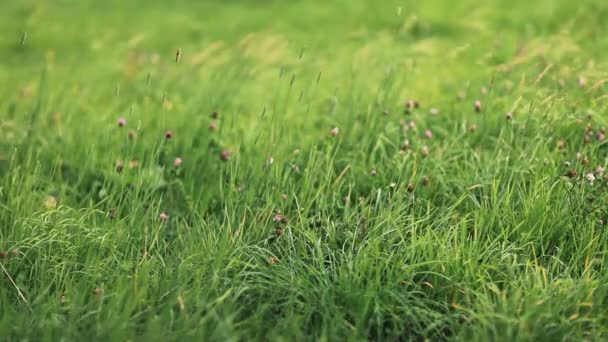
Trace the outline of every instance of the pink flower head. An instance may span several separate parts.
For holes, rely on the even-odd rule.
[[[116,163],[116,167],[115,168],[118,173],[122,172],[124,168],[124,164],[122,160],[118,160]]]
[[[593,173],[589,172],[591,173],[587,173],[586,176],[587,181],[588,181],[592,186],[595,180],[595,177]]]
[[[272,220],[274,221],[272,222],[282,222],[283,220],[283,216],[279,213],[278,213],[274,215]]]
[[[430,139],[434,136],[433,135],[432,131],[427,129],[424,134],[425,134],[425,138],[426,136],[429,140]]]
[[[171,139],[174,135],[173,131],[169,130],[165,132],[165,138],[167,139]]]
[[[208,125],[208,129],[211,131],[213,131],[217,130],[218,126],[217,123],[213,122],[212,122]]]
[[[162,221],[165,221],[169,219],[169,215],[164,212],[163,212],[159,215],[159,219]]]
[[[127,120],[124,118],[120,118],[118,121],[118,126],[121,127],[125,126],[127,124]]]
[[[223,150],[225,151],[222,151],[220,155],[220,159],[224,161],[228,161],[230,158],[230,152],[227,150]]]
[[[579,76],[578,81],[578,85],[581,87],[585,87],[585,86],[587,83],[587,79],[585,77],[581,76]]]
[[[174,160],[174,164],[173,162],[174,167],[178,168],[179,167],[180,167],[183,161],[182,158],[178,157],[177,156]]]
[[[339,128],[337,127],[333,127],[335,128],[332,128],[330,132],[331,136],[336,137],[339,133]]]
[[[422,154],[424,157],[428,156],[430,152],[429,153],[429,148],[427,146],[423,146],[421,149]]]
[[[407,110],[411,110],[419,107],[419,105],[418,101],[414,100],[408,100],[407,102],[406,100],[405,106]]]
[[[481,112],[482,108],[482,106],[481,101],[478,100],[474,102],[474,108],[476,112]]]

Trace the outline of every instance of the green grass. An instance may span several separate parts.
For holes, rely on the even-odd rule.
[[[600,132],[608,123],[608,4],[604,1],[394,1],[350,0],[314,1],[143,1],[7,0],[0,3],[0,252],[0,338],[4,340],[51,341],[62,340],[141,341],[357,340],[572,341],[608,339],[608,232],[608,181],[597,167],[608,167],[607,145]],[[418,100],[421,107],[405,111],[405,101]],[[480,113],[473,109],[477,99],[483,105]],[[288,222],[273,222],[279,212]],[[128,121],[118,128],[119,117]]]

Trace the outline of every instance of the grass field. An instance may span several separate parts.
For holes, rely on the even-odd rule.
[[[310,340],[439,341],[595,341],[608,339],[608,173],[608,142],[608,3],[602,0],[538,1],[216,0],[212,1],[108,0],[3,0],[0,9],[0,341],[190,341]]]

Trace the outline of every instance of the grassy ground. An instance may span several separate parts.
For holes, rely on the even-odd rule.
[[[384,1],[362,0],[302,1],[128,1],[16,0],[0,2],[0,334],[4,340],[286,340],[360,340],[571,341],[608,339],[608,232],[608,172],[604,126],[608,126],[608,5],[603,1]]]

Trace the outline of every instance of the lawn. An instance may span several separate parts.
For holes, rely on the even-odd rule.
[[[608,339],[608,132],[608,3],[603,0],[561,1],[236,0],[172,1],[150,0],[2,0],[0,12],[0,339],[8,341],[411,341],[595,341]]]

